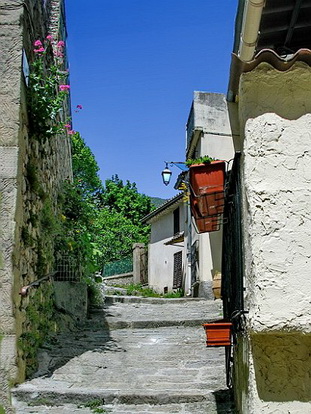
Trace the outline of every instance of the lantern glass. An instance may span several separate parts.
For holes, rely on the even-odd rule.
[[[167,186],[170,182],[171,177],[172,173],[168,168],[166,168],[162,171],[161,176],[162,174],[163,183]]]

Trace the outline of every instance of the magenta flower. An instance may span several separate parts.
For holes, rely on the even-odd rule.
[[[38,47],[42,47],[43,46],[41,41],[40,40],[36,40],[34,43],[34,46]]]
[[[66,124],[63,126],[67,129],[70,129],[71,127],[71,125],[70,124]]]
[[[83,109],[82,105],[77,105],[76,108],[82,110]]]
[[[34,49],[33,51],[36,53],[40,53],[45,52],[45,49],[42,47],[38,48],[40,49]]]
[[[53,53],[55,57],[64,57],[64,54],[59,51],[54,51]]]
[[[47,40],[52,41],[53,41],[53,39],[52,35],[47,35],[46,38]]]
[[[59,41],[57,44],[57,48],[61,48],[65,46],[65,42],[63,41]]]
[[[72,135],[76,133],[77,132],[73,130],[69,130],[66,132],[70,135]]]
[[[70,89],[70,85],[60,85],[59,87],[60,91],[68,91]]]

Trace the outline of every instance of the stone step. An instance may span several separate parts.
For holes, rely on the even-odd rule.
[[[203,395],[195,392],[171,393],[164,392],[164,393],[153,392],[145,393],[130,393],[120,392],[110,393],[106,391],[99,392],[78,389],[64,392],[56,392],[52,390],[30,390],[14,391],[14,405],[16,409],[16,414],[41,413],[64,413],[68,412],[84,414],[94,412],[90,407],[96,408],[97,412],[123,414],[128,413],[168,413],[211,414],[234,413],[230,391],[221,390],[214,392],[208,392]]]
[[[202,302],[207,303],[217,303],[213,300],[210,300],[203,298],[184,297],[180,298],[170,298],[148,297],[137,296],[115,295],[105,295],[105,304],[110,304],[118,302],[121,303],[139,303],[163,305],[172,305],[174,304]],[[217,302],[220,303],[220,301]]]
[[[39,369],[35,377],[14,389],[12,395],[17,414],[43,413],[62,414],[72,413],[86,414],[97,412],[119,414],[142,413],[198,413],[232,413],[229,402],[220,398],[225,389],[225,371],[224,348],[207,349],[205,345],[205,334],[200,322],[219,316],[219,305],[213,301],[202,301],[174,300],[165,306],[149,302],[115,302],[100,309],[93,310],[87,323],[77,332],[70,332],[58,336],[50,343],[45,345],[39,352]],[[87,406],[94,401],[101,405],[92,410]]]

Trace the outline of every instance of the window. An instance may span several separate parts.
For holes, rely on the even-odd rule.
[[[178,289],[182,288],[182,251],[181,251],[174,254],[174,261],[173,280],[173,287],[174,289]]]
[[[180,211],[179,207],[173,211],[173,231],[174,235],[178,234],[180,231]]]

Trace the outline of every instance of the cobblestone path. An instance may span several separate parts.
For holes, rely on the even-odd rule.
[[[136,413],[144,414],[153,413],[216,414],[233,413],[228,391],[225,385],[224,348],[206,348],[204,331],[200,324],[207,320],[220,317],[220,303],[212,301],[193,299],[167,299],[111,298],[103,309],[94,310],[83,329],[77,332],[59,336],[53,343],[40,351],[39,368],[36,377],[13,390],[13,401],[17,414],[43,413],[60,414],[78,413],[82,414],[101,413],[127,414]]]

